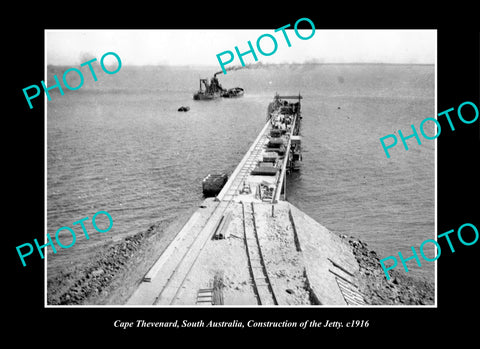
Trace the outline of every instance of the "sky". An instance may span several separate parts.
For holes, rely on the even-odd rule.
[[[197,65],[220,66],[216,55],[227,50],[234,52],[237,45],[241,53],[248,50],[248,40],[250,40],[261,63],[300,63],[309,62],[332,63],[401,63],[434,64],[436,59],[437,43],[437,30],[330,30],[316,29],[314,35],[309,40],[300,40],[293,30],[286,30],[291,46],[287,45],[283,33],[265,29],[259,30],[216,30],[45,30],[46,58],[47,64],[76,66],[94,57],[100,59],[104,53],[113,52],[118,53],[124,65]],[[276,52],[269,56],[262,56],[256,47],[257,39],[264,34],[272,34],[278,44]],[[268,36],[260,40],[260,46],[265,53],[274,50],[273,42]],[[312,29],[301,29],[299,34],[307,38],[312,33]],[[253,55],[249,54],[243,57],[246,64],[255,62]],[[232,65],[241,65],[236,53]],[[227,60],[227,54],[222,59]]]

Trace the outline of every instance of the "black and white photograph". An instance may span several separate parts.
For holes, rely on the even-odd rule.
[[[46,305],[210,306],[435,306],[435,262],[411,258],[410,248],[435,237],[435,141],[413,133],[427,115],[435,115],[436,30],[318,30],[307,17],[280,31],[248,30],[46,30],[46,81],[51,99],[47,102],[46,147],[47,229],[53,240],[69,248],[46,248]],[[435,135],[435,123],[422,124],[422,130],[429,138]],[[431,243],[422,252],[432,260],[436,254]],[[97,225],[112,226],[107,232],[97,232],[92,223]],[[64,87],[55,89],[55,75]],[[397,144],[392,148],[392,139],[379,140],[388,134]],[[296,29],[304,21],[309,29]],[[398,255],[400,250],[405,257],[403,263]]]

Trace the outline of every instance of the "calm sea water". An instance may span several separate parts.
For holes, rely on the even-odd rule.
[[[53,236],[58,227],[67,226],[86,216],[91,217],[99,210],[108,210],[114,221],[112,230],[104,234],[96,233],[90,223],[86,225],[91,240],[79,235],[74,246],[48,257],[48,277],[54,276],[63,267],[89,258],[100,244],[146,230],[151,224],[162,221],[169,223],[185,216],[190,209],[202,201],[201,179],[210,172],[233,171],[264,124],[268,104],[275,94],[302,94],[303,168],[288,178],[287,199],[329,229],[362,239],[382,257],[396,254],[401,250],[406,257],[411,255],[410,246],[418,247],[425,239],[434,237],[435,177],[434,141],[422,140],[422,146],[410,139],[410,150],[406,151],[399,145],[391,151],[391,158],[387,159],[378,139],[401,128],[407,135],[411,124],[418,126],[423,119],[434,115],[434,65],[295,65],[233,71],[218,76],[224,87],[242,86],[247,91],[243,98],[211,101],[193,101],[192,96],[201,78],[210,77],[218,70],[214,67],[124,67],[115,75],[98,74],[98,82],[86,77],[84,86],[79,91],[66,91],[64,97],[55,92],[47,107],[47,231]],[[424,262],[420,269],[411,261],[411,273],[434,279],[433,264]],[[69,67],[49,67],[47,76],[60,75]],[[186,113],[176,112],[182,104],[192,108]],[[60,236],[65,245],[72,239],[66,234]],[[433,128],[426,133],[434,134]]]

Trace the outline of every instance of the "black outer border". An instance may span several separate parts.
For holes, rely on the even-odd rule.
[[[292,9],[277,3],[264,10],[247,7],[243,13],[235,3],[189,11],[196,14],[194,19],[170,8],[171,18],[160,11],[149,14],[145,6],[132,9],[122,15],[110,8],[102,12],[96,7],[87,7],[77,14],[49,8],[47,18],[23,19],[22,30],[5,29],[5,45],[14,52],[3,65],[9,76],[3,90],[7,93],[8,123],[13,122],[4,135],[13,134],[4,148],[9,170],[7,190],[14,189],[9,198],[7,237],[5,266],[14,273],[8,284],[9,321],[8,326],[32,334],[32,341],[66,338],[68,344],[82,341],[82,332],[89,341],[95,338],[124,338],[138,335],[150,339],[160,339],[169,334],[194,340],[199,335],[214,341],[219,329],[188,330],[136,329],[125,331],[113,327],[113,321],[117,319],[128,321],[143,319],[147,321],[188,320],[221,321],[254,319],[258,321],[277,320],[301,321],[306,320],[369,320],[370,327],[344,330],[320,329],[303,331],[292,329],[254,329],[252,333],[271,338],[290,337],[309,333],[319,340],[325,336],[335,335],[337,339],[354,338],[358,340],[362,335],[373,340],[386,336],[392,339],[399,337],[410,343],[416,342],[414,335],[430,340],[447,337],[456,332],[465,340],[474,336],[477,322],[463,314],[474,314],[478,307],[475,297],[477,292],[474,286],[477,263],[474,254],[478,246],[463,247],[455,240],[456,254],[449,254],[447,246],[442,242],[444,253],[438,262],[438,309],[393,308],[342,309],[332,308],[292,309],[268,309],[232,308],[219,310],[178,308],[167,309],[118,308],[44,309],[43,260],[31,261],[25,269],[18,262],[15,246],[42,236],[44,225],[44,140],[43,101],[37,100],[34,109],[28,110],[22,91],[24,87],[38,83],[44,77],[44,29],[151,29],[256,28],[275,29],[303,17],[311,18],[317,29],[438,29],[437,84],[437,112],[455,107],[465,101],[472,101],[479,107],[479,30],[470,24],[477,23],[476,8],[449,8],[443,16],[433,8],[422,11],[405,5],[394,9],[388,5],[383,10],[376,7],[369,9],[363,4],[357,8],[326,9],[316,2],[309,10],[303,5]],[[438,234],[455,228],[467,222],[480,226],[478,219],[478,200],[474,195],[474,190],[478,190],[478,151],[480,140],[479,124],[461,125],[455,117],[456,132],[449,132],[447,123],[441,121],[443,133],[438,139]],[[231,339],[235,342],[252,331],[233,329]],[[26,342],[30,336],[11,333],[17,341]]]

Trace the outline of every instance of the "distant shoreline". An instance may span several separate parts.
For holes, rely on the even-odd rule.
[[[266,63],[259,62],[255,63],[251,63],[244,66],[238,65],[231,67],[230,70],[253,69],[264,67],[276,67],[297,65],[295,66],[304,65],[350,65],[354,66],[361,65],[374,65],[397,66],[434,66],[436,63],[388,63],[380,62],[376,63],[374,62],[341,62],[337,63],[329,62],[324,63],[318,62],[289,63]],[[157,68],[181,68],[204,69],[219,69],[218,65],[174,65],[160,64],[156,65],[152,64],[144,65],[135,65],[124,63],[122,68],[146,68],[150,67]],[[64,67],[68,69],[73,66],[81,64],[66,65],[64,64],[47,64],[47,69],[55,67],[58,68]]]

